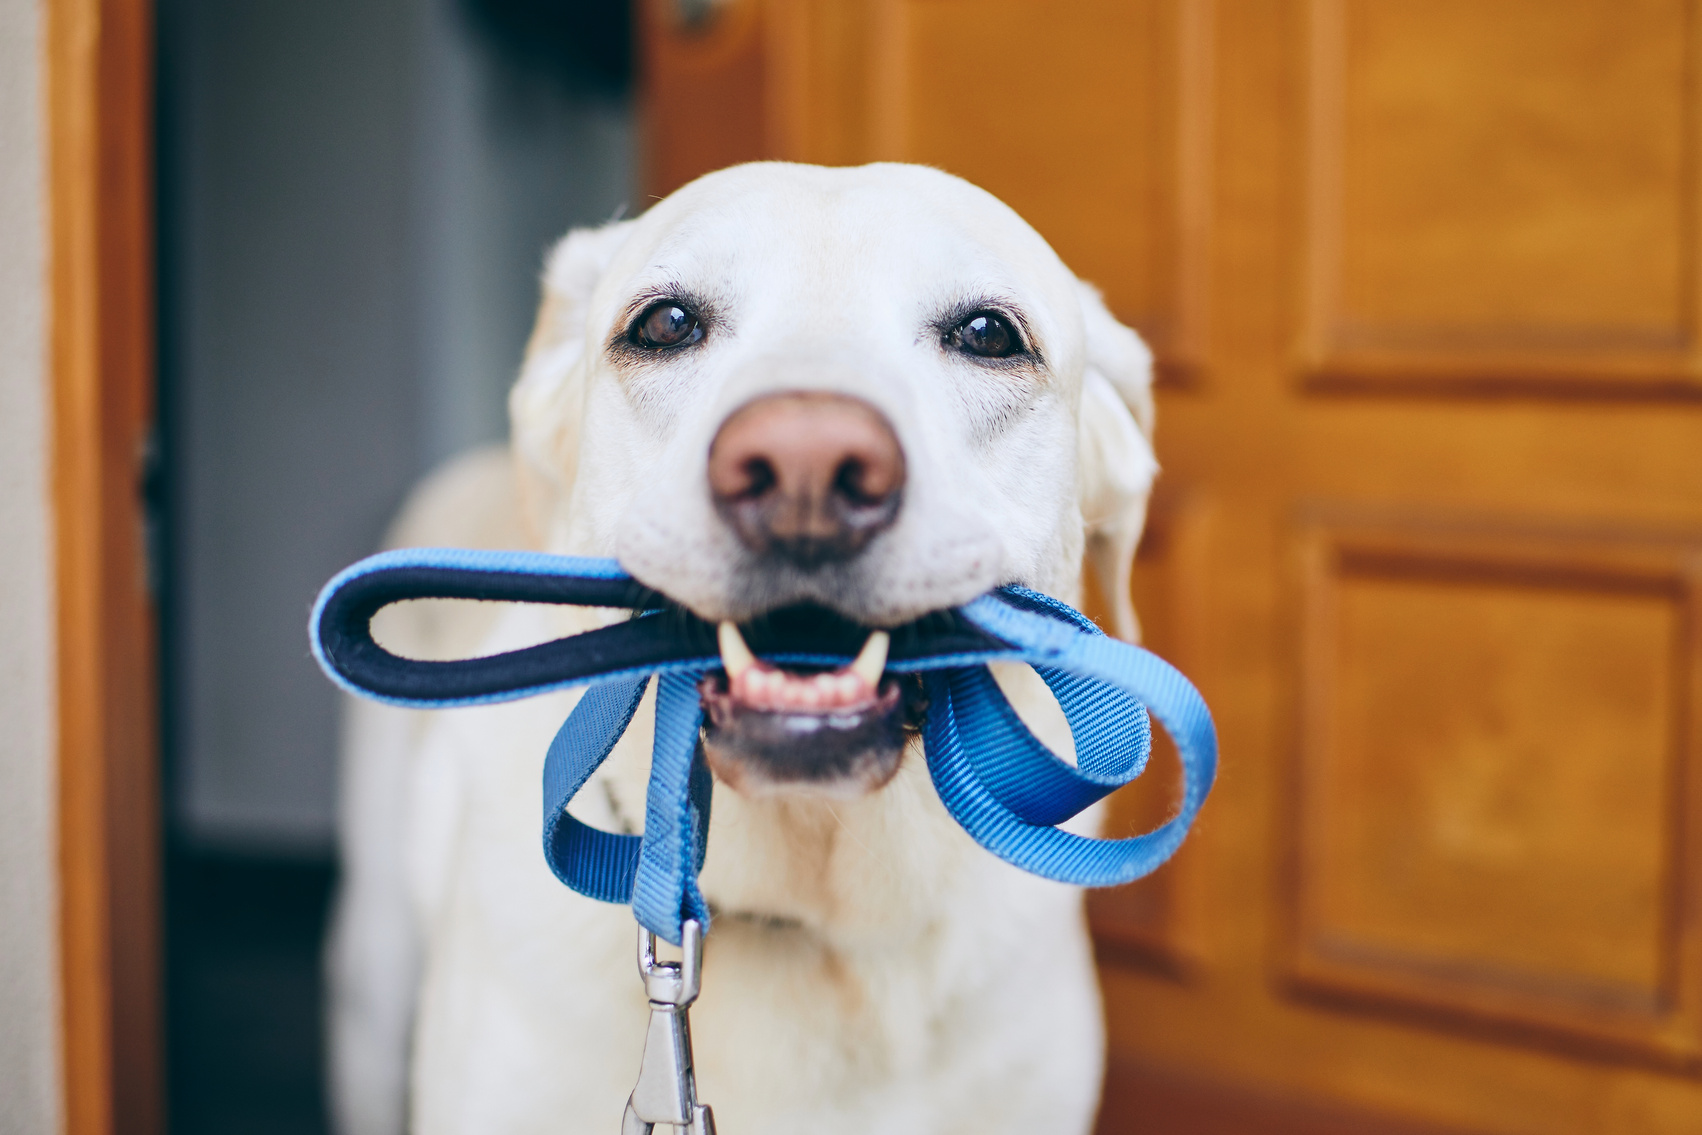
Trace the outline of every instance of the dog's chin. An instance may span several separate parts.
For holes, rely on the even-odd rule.
[[[820,708],[755,706],[732,690],[725,672],[707,675],[698,686],[705,713],[703,751],[713,775],[742,795],[753,798],[792,795],[846,799],[867,795],[885,786],[899,770],[908,738],[919,728],[923,707],[920,683],[912,677],[886,676],[862,703]]]

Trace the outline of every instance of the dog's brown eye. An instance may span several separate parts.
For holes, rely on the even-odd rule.
[[[969,354],[987,358],[1007,358],[1022,350],[1021,342],[1014,330],[1006,320],[995,314],[983,312],[972,315],[956,327],[950,337],[954,345]]]
[[[651,306],[638,320],[634,326],[632,338],[637,345],[651,349],[676,347],[699,341],[703,336],[702,324],[693,313],[676,303],[664,301]]]

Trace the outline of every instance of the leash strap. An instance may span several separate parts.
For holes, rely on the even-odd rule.
[[[356,694],[411,708],[442,708],[516,699],[565,688],[589,686],[548,747],[543,776],[543,846],[550,868],[569,888],[602,901],[629,903],[642,926],[677,946],[687,920],[708,926],[710,912],[696,883],[707,846],[712,779],[697,746],[702,719],[696,682],[721,667],[713,626],[663,602],[609,560],[456,549],[405,549],[367,558],[339,574],[321,592],[309,625],[315,657],[335,683]],[[1154,654],[1106,636],[1084,615],[1048,596],[1013,585],[891,631],[888,671],[921,674],[930,700],[923,739],[930,776],[948,812],[980,845],[1014,866],[1066,884],[1109,887],[1147,875],[1176,851],[1216,776],[1216,735],[1207,706],[1187,679]],[[482,658],[437,662],[403,659],[384,650],[371,638],[370,619],[388,603],[418,598],[452,598],[626,608],[640,613],[628,621],[524,649]],[[657,683],[655,736],[643,836],[602,831],[573,818],[566,808],[626,731],[652,677]],[[1151,747],[1149,707],[1176,743],[1185,779],[1180,809],[1170,821],[1143,835],[1111,841],[1078,836],[1056,827],[1144,771]],[[854,656],[867,631],[824,611],[777,612],[746,636],[755,654],[782,664],[840,666]],[[1058,700],[1073,733],[1075,766],[1057,757],[1022,723],[986,667],[993,660],[1033,665]]]

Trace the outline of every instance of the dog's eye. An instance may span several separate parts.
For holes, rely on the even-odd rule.
[[[697,316],[677,303],[670,301],[662,301],[653,305],[640,316],[633,326],[630,338],[636,345],[650,349],[664,349],[695,343],[703,337],[704,331]]]
[[[948,338],[951,344],[966,353],[980,357],[999,359],[1006,358],[1021,352],[1023,348],[1021,340],[1014,328],[1001,316],[988,312],[979,312],[970,316],[953,329]]]

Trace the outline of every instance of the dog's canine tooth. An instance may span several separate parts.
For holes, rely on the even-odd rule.
[[[718,624],[718,640],[721,658],[730,682],[736,682],[741,675],[756,665],[756,660],[733,621],[727,620]]]
[[[849,668],[850,672],[863,680],[871,688],[877,688],[886,665],[890,639],[888,632],[877,630],[871,633],[860,652]]]

